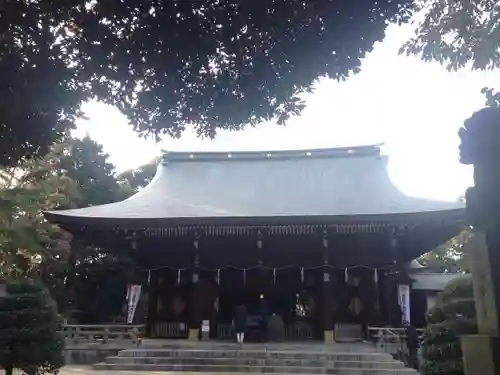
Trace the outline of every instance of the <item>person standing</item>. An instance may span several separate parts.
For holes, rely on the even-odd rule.
[[[244,304],[240,304],[236,307],[234,317],[234,327],[236,334],[237,342],[241,344],[242,343],[244,342],[244,338],[246,329],[247,321],[247,310],[245,305]]]
[[[268,340],[268,331],[269,311],[267,303],[267,302],[264,297],[264,295],[260,295],[259,308],[260,324],[260,328],[261,342],[267,342]]]
[[[408,322],[404,322],[405,331],[406,337],[406,341],[408,352],[408,360],[410,368],[418,369],[418,356],[419,336],[414,326],[413,326]]]

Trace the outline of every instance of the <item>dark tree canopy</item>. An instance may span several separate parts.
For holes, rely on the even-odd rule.
[[[490,70],[500,67],[500,41],[498,37],[500,30],[500,3],[495,0],[470,0],[464,1],[446,0],[438,1],[420,1],[414,11],[423,13],[423,21],[418,24],[414,37],[402,47],[401,52],[418,55],[425,61],[437,61],[446,66],[448,70],[457,70],[470,64],[473,70]]]
[[[217,129],[236,129],[273,118],[281,123],[291,115],[299,113],[303,105],[297,94],[311,89],[311,85],[320,76],[342,79],[360,70],[361,60],[383,36],[388,21],[406,21],[411,14],[413,0],[270,0],[266,1],[244,0],[167,1],[159,0],[41,0],[37,1],[9,0],[1,10],[0,91],[0,137],[5,155],[0,162],[6,162],[47,148],[62,120],[72,118],[82,100],[95,98],[119,107],[140,133],[179,135],[187,124],[194,124],[201,135],[214,136]]]
[[[37,15],[34,2],[16,0],[0,2],[0,165],[15,165],[18,160],[24,157],[48,152],[54,140],[64,135],[72,115],[76,114],[82,100],[90,95],[90,91],[85,92],[84,87],[78,84],[78,76],[76,70],[68,68],[60,46],[54,46],[54,33],[49,28],[49,15]]]

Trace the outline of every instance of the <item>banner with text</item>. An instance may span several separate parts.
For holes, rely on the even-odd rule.
[[[399,284],[398,287],[398,302],[401,309],[402,317],[402,323],[410,323],[410,287],[409,285],[405,285]]]
[[[127,295],[127,324],[132,324],[134,319],[135,313],[136,310],[140,299],[142,289],[142,285],[130,285],[128,286]]]

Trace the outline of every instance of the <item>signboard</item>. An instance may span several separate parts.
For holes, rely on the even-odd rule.
[[[142,289],[142,285],[129,285],[129,287],[127,293],[127,324],[132,324],[139,301],[141,294]]]
[[[202,332],[208,332],[210,331],[210,327],[209,320],[203,320],[202,322],[202,326],[201,328]]]
[[[398,288],[398,302],[401,309],[402,317],[402,323],[410,323],[410,289],[409,285],[401,285],[401,284],[397,286]]]

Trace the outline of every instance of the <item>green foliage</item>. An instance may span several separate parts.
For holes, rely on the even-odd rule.
[[[126,293],[126,287],[128,283],[137,282],[134,269],[135,265],[130,259],[123,254],[115,254],[105,253],[94,248],[89,248],[84,259],[78,254],[79,261],[74,267],[75,276],[71,278],[71,289],[74,299],[71,306],[71,319],[81,324],[108,324],[116,317],[122,314]]]
[[[500,107],[500,92],[495,90],[491,88],[486,87],[481,90],[481,93],[485,96],[486,100],[486,103],[485,103],[487,107]]]
[[[41,279],[57,302],[61,313],[82,323],[108,323],[121,312],[125,295],[126,284],[135,280],[134,266],[124,253],[113,253],[75,241],[68,234],[44,220],[42,211],[57,208],[69,208],[111,203],[124,199],[149,182],[156,167],[155,161],[129,173],[131,180],[124,176],[116,176],[114,166],[108,162],[108,155],[104,153],[101,146],[89,138],[77,139],[67,136],[53,146],[45,157],[25,160],[12,167],[0,169],[0,276],[23,276],[30,275]]]
[[[120,186],[115,177],[115,166],[108,162],[109,155],[103,152],[102,145],[97,143],[87,136],[82,139],[72,138],[67,139],[67,148],[64,152],[57,156],[57,168],[64,172],[66,176],[76,182],[78,186],[78,196],[68,202],[70,207],[85,207],[93,205],[107,204],[121,200],[120,192],[121,192]]]
[[[415,13],[421,12],[423,16],[422,21],[418,22],[414,37],[401,48],[400,53],[419,55],[424,61],[437,61],[446,66],[448,70],[457,70],[470,64],[474,70],[490,70],[500,67],[499,41],[498,36],[500,29],[500,4],[493,0],[468,0],[464,1],[448,0],[433,1],[418,1]]]
[[[194,124],[200,134],[211,136],[220,128],[236,129],[250,123],[254,124],[270,118],[276,118],[281,122],[302,110],[304,104],[297,94],[308,90],[320,75],[341,79],[360,70],[361,60],[384,35],[388,21],[403,21],[410,17],[413,0],[369,0],[355,1],[311,0],[304,1],[270,0],[261,3],[254,0],[209,0],[205,1],[163,0],[84,1],[79,0],[4,1],[0,14],[0,147],[0,165],[14,164],[24,156],[48,151],[53,141],[61,136],[68,123],[74,119],[82,101],[94,98],[116,106],[125,113],[139,132],[179,136],[187,124]]]
[[[58,169],[56,156],[64,146],[61,142],[52,147],[51,151],[45,158],[24,160],[16,166],[0,169],[0,276],[16,274],[26,274],[33,264],[32,260],[41,261],[46,258],[52,256],[51,251],[60,249],[68,239],[68,235],[64,234],[58,227],[47,223],[43,217],[43,210],[50,209],[61,206],[77,194],[74,183]]]
[[[132,192],[137,192],[139,188],[147,186],[152,180],[154,178],[159,160],[156,158],[148,163],[134,170],[129,170],[122,173],[117,177],[120,183],[130,187]]]
[[[40,374],[47,372],[54,373],[63,365],[64,359],[62,354],[63,346],[62,337],[58,334],[59,320],[56,306],[49,293],[41,284],[28,279],[22,279],[7,283],[7,297],[0,297],[0,366],[4,368],[7,374],[11,373],[13,369],[20,369],[29,375]]]
[[[60,308],[70,320],[80,323],[109,323],[115,316],[120,314],[125,296],[127,283],[134,277],[133,266],[126,255],[118,252],[110,253],[110,249],[102,249],[90,246],[73,239],[70,246],[70,251],[63,272],[59,274],[49,273],[44,274],[44,280],[48,281],[48,277],[52,277],[50,285],[56,285],[52,292],[54,296],[57,291]],[[112,203],[126,198],[134,193],[127,181],[115,175],[115,166],[108,162],[109,155],[103,152],[102,146],[88,137],[82,139],[68,138],[67,142],[68,146],[66,150],[58,156],[57,168],[64,171],[65,175],[72,179],[78,187],[78,196],[68,202],[66,208],[81,207]],[[63,285],[59,284],[62,276],[64,280]],[[139,176],[135,180],[141,183]]]
[[[80,282],[94,285],[83,289],[88,295],[80,295],[79,305],[87,310],[105,312],[113,308],[101,308],[110,300],[103,299],[102,306],[95,306],[96,295],[99,295],[101,284],[108,282],[102,277],[108,264],[117,262],[107,260],[107,255],[95,248],[82,247],[75,243],[68,234],[45,221],[42,211],[57,208],[79,207],[117,201],[131,194],[123,195],[123,186],[117,182],[114,172],[114,166],[107,161],[108,156],[102,152],[102,147],[89,138],[75,139],[67,136],[52,147],[46,157],[24,160],[15,166],[0,170],[0,276],[12,276],[29,275],[40,277],[47,286],[63,312],[74,307],[76,297],[71,286],[74,278],[80,277]],[[85,272],[85,277],[76,271],[76,262],[79,269],[87,268],[94,269],[99,276],[100,282],[96,284],[95,277],[86,278],[89,273]]]
[[[469,272],[469,265],[468,261],[469,255],[465,250],[465,244],[470,240],[474,233],[468,228],[464,228],[459,234],[448,241],[420,257],[419,262],[434,272],[449,272],[453,273],[460,272]]]
[[[423,336],[421,364],[420,368],[423,375],[463,375],[462,354],[460,340],[460,335],[477,333],[477,328],[475,308],[473,293],[472,279],[468,276],[464,276],[449,283],[439,297],[435,305],[427,314],[427,324]]]

